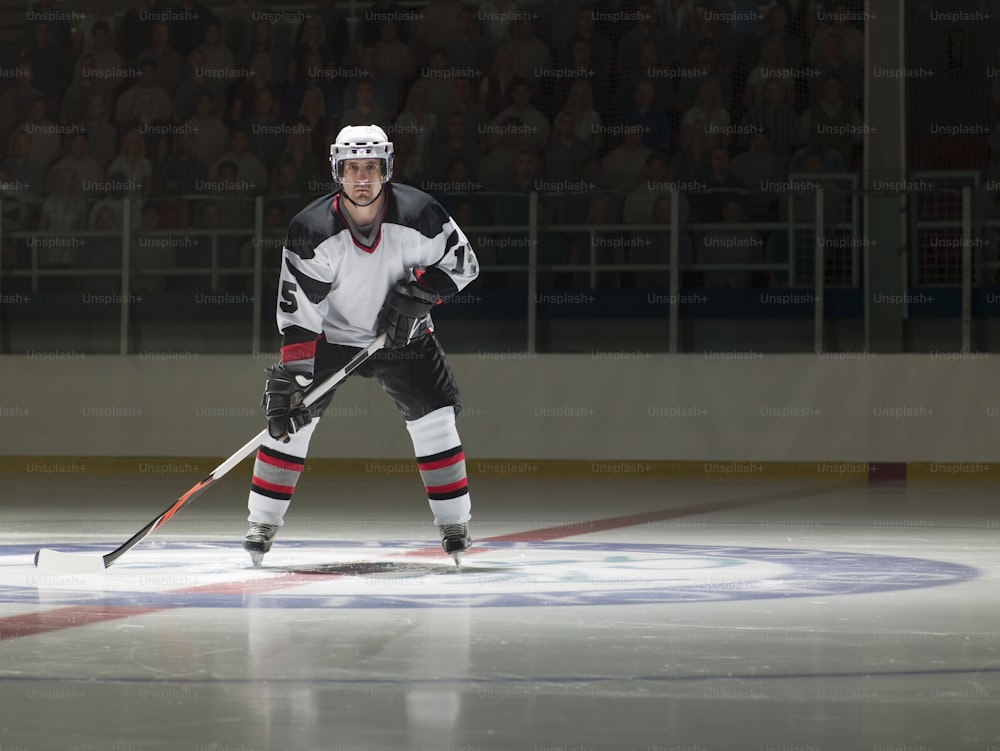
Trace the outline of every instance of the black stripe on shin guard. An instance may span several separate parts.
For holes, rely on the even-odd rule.
[[[261,487],[256,482],[252,482],[251,487],[253,492],[263,496],[277,500],[286,501],[290,500],[292,496],[290,493],[280,492]]]
[[[442,492],[434,492],[428,490],[427,495],[429,500],[434,501],[439,501],[448,500],[461,497],[467,495],[469,492],[467,482],[460,487],[453,490]]]

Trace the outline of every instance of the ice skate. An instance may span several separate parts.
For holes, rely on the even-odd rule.
[[[260,567],[264,556],[271,548],[278,526],[262,523],[252,522],[249,530],[244,537],[242,546],[249,553],[254,567]]]
[[[439,526],[443,550],[452,556],[455,561],[456,566],[460,566],[463,553],[471,546],[471,541],[468,524],[447,524]]]

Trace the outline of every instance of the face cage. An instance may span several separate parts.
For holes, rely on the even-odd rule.
[[[342,172],[344,162],[349,161],[349,159],[360,159],[377,158],[382,164],[382,178],[381,182],[383,185],[391,180],[393,163],[393,158],[391,154],[387,157],[354,157],[337,159],[334,155],[330,157],[330,163],[333,180],[339,185],[343,186],[343,175],[338,173]]]

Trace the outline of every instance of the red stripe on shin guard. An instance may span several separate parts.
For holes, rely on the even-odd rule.
[[[258,460],[274,467],[289,471],[301,473],[303,470],[304,464],[301,462],[296,463],[271,456],[259,450],[257,457]]]
[[[429,495],[434,494],[450,493],[460,489],[466,489],[468,485],[467,479],[464,478],[460,480],[443,485],[433,486],[425,486]]]
[[[255,475],[253,478],[253,485],[257,486],[266,490],[277,493],[290,494],[294,492],[294,486],[276,484],[263,480]]]
[[[435,470],[453,465],[465,459],[464,452],[460,452],[450,457],[434,461],[426,462],[418,462],[418,470]]]

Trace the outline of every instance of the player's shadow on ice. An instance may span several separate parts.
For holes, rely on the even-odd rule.
[[[397,561],[347,562],[323,564],[307,564],[267,567],[271,570],[298,574],[340,576],[369,576],[390,575],[394,577],[403,576],[407,577],[459,573],[486,573],[509,572],[510,568],[493,566],[476,566],[465,563],[458,569],[450,559],[446,559],[439,563]]]

